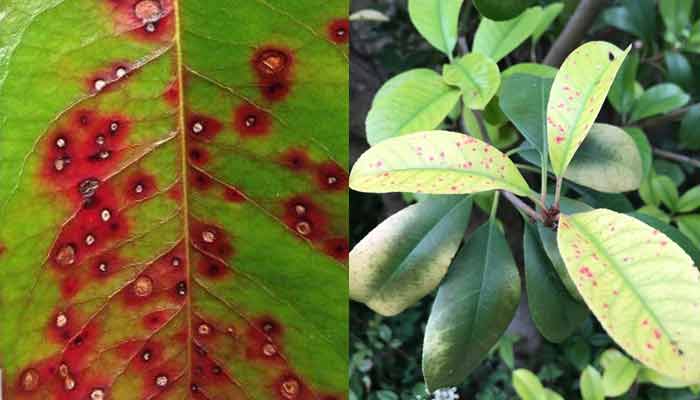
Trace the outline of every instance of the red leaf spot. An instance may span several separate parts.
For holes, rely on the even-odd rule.
[[[335,238],[326,240],[323,245],[325,253],[334,258],[342,262],[346,262],[348,260],[349,248],[347,239],[343,238]]]
[[[562,143],[565,139],[564,136],[560,135],[559,135],[555,137],[555,140],[557,144],[558,144]]]
[[[349,25],[349,21],[346,19],[335,19],[328,24],[327,29],[328,36],[329,40],[337,44],[343,44],[348,43],[350,34]]]
[[[284,202],[284,210],[283,219],[287,226],[301,236],[313,240],[321,239],[325,236],[328,222],[327,216],[308,196],[298,195]]]
[[[187,118],[187,125],[188,133],[195,137],[210,140],[222,131],[222,124],[216,119],[199,114],[190,114]]]
[[[263,136],[269,133],[271,124],[271,119],[269,114],[265,111],[251,104],[244,103],[235,110],[234,117],[234,129],[244,138]]]
[[[179,93],[179,85],[177,79],[176,81],[171,82],[163,94],[163,97],[168,104],[174,107],[178,107],[180,102]]]
[[[224,197],[227,201],[235,203],[242,203],[246,201],[246,198],[241,190],[237,188],[231,187],[227,187],[224,191]]]
[[[291,78],[294,62],[294,58],[291,51],[285,48],[276,46],[263,46],[255,51],[251,59],[251,65],[255,74],[258,76],[258,85],[264,98],[271,102],[283,100],[289,94],[291,87]]]
[[[191,162],[197,165],[202,165],[206,164],[209,160],[209,155],[208,151],[203,148],[192,146],[189,151],[189,158]]]
[[[139,201],[147,198],[154,194],[157,190],[155,178],[151,175],[143,172],[133,173],[127,180],[125,188],[125,196],[132,201]]]
[[[302,149],[296,148],[291,148],[282,153],[279,159],[281,164],[291,170],[296,171],[301,171],[306,169],[310,167],[312,163],[306,151]]]
[[[348,174],[344,169],[334,162],[328,161],[317,166],[316,173],[316,182],[321,189],[327,191],[339,191],[347,189],[348,179]]]

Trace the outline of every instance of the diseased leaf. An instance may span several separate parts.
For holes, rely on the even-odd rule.
[[[436,389],[460,384],[487,355],[489,351],[497,342],[513,318],[520,299],[520,278],[508,245],[494,219],[476,231],[455,258],[445,280],[440,286],[427,324],[423,348],[422,368],[428,390],[432,392]]]
[[[500,100],[500,105],[503,111],[531,145],[541,153],[547,153],[547,134],[546,111],[549,95],[553,80],[525,74],[515,74],[504,80],[501,91]]]
[[[693,260],[696,265],[700,265],[700,249],[685,235],[677,229],[669,224],[670,221],[665,222],[660,218],[642,214],[638,212],[634,212],[629,214],[631,216],[658,230],[666,235],[683,249]]]
[[[460,90],[447,85],[439,74],[429,69],[416,69],[407,71],[396,76],[385,83],[375,96],[366,120],[367,139],[370,145],[374,145],[386,139],[409,133],[434,129],[443,121],[458,102],[460,95]]]
[[[543,248],[538,236],[537,230],[532,226],[526,225],[523,242],[524,252],[525,276],[530,314],[540,333],[548,340],[555,343],[561,343],[573,333],[581,325],[588,315],[586,307],[571,296],[563,285]]]
[[[628,353],[650,367],[662,371],[670,377],[690,383],[700,381],[700,372],[696,367],[700,358],[700,347],[696,338],[700,315],[695,304],[700,304],[700,291],[697,290],[700,276],[691,259],[682,249],[661,232],[631,217],[603,209],[571,216],[561,215],[558,236],[559,249],[569,272],[584,300],[610,336]]]
[[[542,8],[538,6],[528,9],[515,18],[505,21],[494,21],[484,17],[481,22],[475,34],[473,45],[473,51],[487,55],[495,62],[499,61],[525,41],[531,36],[540,20],[542,15]]]
[[[271,400],[286,398],[345,398],[347,391],[347,136],[348,38],[347,1],[328,2],[272,0],[243,2],[147,0],[75,0],[67,1],[7,0],[0,3],[0,217],[0,363],[4,400],[213,398]]]
[[[533,41],[536,43],[549,28],[562,11],[564,8],[564,3],[560,2],[555,2],[557,3],[552,3],[544,7],[541,19],[534,31],[532,35]]]
[[[388,218],[354,247],[350,254],[350,295],[353,300],[361,301],[377,312],[386,315],[396,315],[436,288],[446,273],[451,261],[458,249],[468,225],[472,204],[471,199],[461,196],[434,196],[423,200],[402,210]]]
[[[590,42],[581,46],[568,56],[558,73],[551,90],[547,111],[549,154],[554,173],[558,176],[564,175],[566,168],[591,128],[601,108],[614,79],[629,50],[622,51],[613,45],[605,42]]]
[[[457,26],[461,7],[464,0],[409,0],[408,5],[410,19],[416,28],[427,41],[436,48],[450,57],[457,41]]]
[[[446,83],[460,87],[465,106],[471,109],[483,110],[497,92],[501,82],[500,72],[497,64],[486,56],[478,53],[470,53],[455,61],[454,63],[446,65],[443,70],[443,77]]]
[[[639,99],[637,99],[631,111],[630,122],[634,122],[652,116],[667,113],[683,106],[690,100],[690,96],[675,84],[669,83],[664,83],[652,87],[645,91]]]
[[[411,134],[383,141],[366,151],[356,162],[351,172],[350,187],[358,191],[382,193],[391,192],[410,192],[440,194],[474,193],[498,189],[505,189],[522,196],[527,196],[533,193],[513,162],[496,148],[472,137],[457,133],[442,131],[430,131]]]

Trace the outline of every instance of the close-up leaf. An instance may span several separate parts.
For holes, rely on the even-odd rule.
[[[687,237],[692,241],[695,246],[700,247],[700,215],[693,214],[689,215],[683,215],[676,218],[676,222],[680,231]]]
[[[496,21],[501,21],[513,19],[535,3],[533,0],[474,0],[473,3],[477,10],[486,18]]]
[[[409,17],[416,28],[427,41],[436,48],[451,58],[457,39],[457,29],[458,21],[463,0],[408,0]]]
[[[584,304],[574,299],[563,285],[541,244],[537,231],[533,226],[527,225],[524,231],[523,246],[526,284],[530,314],[540,333],[548,340],[555,343],[561,343],[571,335],[583,322],[589,314]]]
[[[518,369],[513,372],[513,386],[520,399],[525,400],[538,400],[543,399],[545,395],[543,386],[539,378],[529,370],[525,369]]]
[[[5,0],[0,3],[0,365],[3,399],[271,399],[345,398],[348,389],[347,372],[348,332],[347,287],[348,40],[347,1],[279,0],[254,1],[90,0],[53,1]]]
[[[468,197],[458,196],[434,196],[423,200],[402,210],[388,218],[370,233],[352,249],[350,256],[350,297],[354,300],[362,302],[382,315],[395,315],[412,305],[436,287],[443,278],[462,240],[469,221],[472,203]]]
[[[539,41],[542,36],[550,27],[563,10],[564,8],[564,3],[560,2],[556,2],[550,4],[543,8],[543,12],[540,21],[532,34],[532,38],[535,43]]]
[[[662,371],[670,377],[689,383],[700,382],[700,371],[695,367],[700,361],[700,342],[697,338],[700,319],[695,304],[700,304],[699,274],[690,257],[663,233],[629,216],[604,209],[569,216],[562,214],[560,218],[558,237],[559,248],[568,270],[584,300],[608,334],[628,353],[647,366]]]
[[[652,87],[646,90],[636,101],[631,111],[630,118],[630,122],[634,122],[652,116],[667,113],[683,106],[690,100],[690,96],[686,93],[680,87],[675,84],[669,83],[664,83]]]
[[[473,51],[481,53],[490,57],[493,61],[498,62],[530,37],[536,28],[542,16],[542,8],[538,6],[529,8],[517,17],[504,21],[494,21],[487,18],[483,18],[475,34],[473,45]]]
[[[607,350],[601,357],[601,362],[603,369],[602,383],[604,388],[605,396],[614,397],[620,396],[628,392],[628,391],[637,378],[641,366],[628,358],[616,350]],[[603,358],[606,361],[603,363]]]
[[[604,400],[605,396],[605,392],[602,379],[600,374],[593,366],[588,366],[581,375],[580,380],[580,386],[582,398],[584,400]]]
[[[662,203],[671,211],[676,211],[678,206],[679,198],[679,194],[676,186],[669,176],[661,175],[651,177],[651,186],[653,191],[659,198]]]
[[[700,150],[700,129],[697,128],[700,127],[700,105],[695,105],[690,108],[683,118],[680,129],[679,138],[680,143],[686,148],[690,150]]]
[[[672,32],[677,36],[681,34],[683,30],[689,27],[694,0],[663,0],[658,3],[661,16],[667,29]]]
[[[497,64],[489,58],[479,53],[470,53],[454,61],[454,63],[445,65],[443,71],[443,78],[447,84],[457,86],[461,89],[463,101],[467,108],[479,110],[483,110],[499,89],[501,82],[500,72]]]
[[[513,65],[504,70],[501,75],[503,81],[504,81],[511,76],[517,74],[533,75],[538,77],[545,78],[554,79],[559,69],[543,64],[529,63],[526,62]]]
[[[554,80],[550,79],[518,73],[510,76],[503,81],[500,97],[500,107],[529,143],[541,153],[547,153],[547,129],[546,112],[550,90]]]
[[[630,112],[636,100],[635,89],[637,75],[639,64],[639,56],[637,52],[633,52],[627,56],[613,82],[608,94],[608,98],[612,106],[621,114],[626,115]]]
[[[408,192],[438,194],[450,194],[473,193],[501,189],[507,190],[522,196],[528,196],[533,193],[513,162],[504,154],[491,145],[469,136],[457,133],[444,131],[429,131],[415,133],[383,141],[362,154],[353,167],[350,177],[350,187],[356,191],[381,193],[394,192]]]
[[[649,43],[653,42],[653,38],[657,33],[656,21],[657,17],[656,0],[621,0],[620,6],[607,9],[602,15],[603,21],[612,26],[636,36],[645,42]],[[661,0],[662,2],[675,0]]]
[[[447,116],[457,103],[461,94],[459,90],[446,84],[440,75],[434,71],[426,69],[413,69],[397,75],[384,84],[374,99],[366,120],[367,140],[372,146],[386,139],[409,133],[435,129]]]
[[[691,241],[688,236],[681,232],[680,230],[669,224],[670,220],[665,222],[659,217],[643,214],[639,212],[631,212],[629,215],[662,232],[683,249],[693,260],[696,265],[700,265],[700,248]]]
[[[521,295],[520,280],[516,265],[505,238],[493,219],[475,231],[466,244],[457,254],[444,281],[439,289],[428,320],[423,347],[423,373],[429,390],[458,385],[477,367],[502,335],[515,314]]]
[[[681,213],[685,213],[690,212],[696,210],[700,207],[700,184],[690,189],[683,194],[680,198],[678,202],[677,211]]]
[[[592,127],[596,119],[614,79],[629,50],[623,51],[608,42],[589,42],[579,47],[567,57],[559,71],[552,87],[547,110],[549,154],[554,173],[559,177],[563,176],[569,163]]]

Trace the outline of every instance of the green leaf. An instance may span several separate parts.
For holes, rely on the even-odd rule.
[[[478,53],[470,53],[457,60],[451,64],[445,65],[443,71],[443,78],[447,84],[460,87],[465,106],[471,109],[483,110],[497,92],[501,82],[500,72],[497,64],[487,57]]]
[[[642,129],[634,127],[627,127],[623,129],[634,141],[637,147],[642,163],[642,179],[648,176],[651,171],[653,159],[652,149],[646,134]]]
[[[564,400],[564,398],[560,395],[552,390],[547,388],[544,389],[544,393],[545,395],[544,400]]]
[[[522,134],[529,143],[541,153],[546,153],[546,134],[546,109],[553,80],[525,74],[515,74],[504,80],[499,98],[501,108],[508,118]]]
[[[373,230],[353,248],[350,254],[350,297],[354,300],[362,302],[382,315],[395,315],[412,305],[432,290],[436,288],[446,273],[449,265],[457,251],[469,222],[472,205],[470,198],[459,196],[431,196],[392,215]]]
[[[679,52],[673,51],[666,51],[664,54],[664,59],[667,69],[667,79],[673,83],[685,88],[692,87],[694,78],[693,73],[693,68],[688,59],[684,55]]]
[[[683,213],[691,212],[700,208],[700,185],[692,188],[684,193],[680,198],[678,204],[678,212]]]
[[[509,20],[518,16],[530,6],[534,3],[532,0],[474,0],[473,2],[478,11],[486,18],[496,21],[500,21]]]
[[[530,371],[525,369],[519,369],[513,372],[513,386],[520,399],[525,400],[539,400],[545,398],[544,388],[538,377]]]
[[[605,400],[605,393],[602,379],[599,372],[593,366],[588,366],[583,372],[580,379],[580,387],[583,400]]]
[[[628,55],[621,67],[619,72],[616,76],[608,94],[608,99],[615,110],[622,114],[628,114],[631,110],[637,98],[635,89],[636,79],[639,63],[639,56],[636,51]]]
[[[408,5],[409,15],[413,24],[422,36],[433,46],[451,58],[457,39],[457,28],[460,11],[462,6],[463,0],[409,0]]]
[[[650,216],[655,218],[665,223],[671,223],[671,217],[663,211],[655,206],[649,205],[645,205],[637,210],[636,212],[642,214]]]
[[[1,0],[0,7],[0,358],[3,399],[148,399],[208,397],[274,400],[294,392],[306,398],[340,396],[348,391],[347,235],[348,1],[319,2],[310,0],[222,1],[169,1]]]
[[[498,62],[530,37],[540,20],[542,15],[542,8],[538,6],[528,9],[517,17],[506,21],[494,21],[484,17],[481,22],[475,34],[473,45],[473,51],[489,56],[493,61]]]
[[[505,238],[497,226],[494,219],[476,231],[456,256],[444,282],[440,286],[427,324],[423,347],[423,372],[429,392],[439,388],[459,385],[483,360],[502,335],[514,316],[520,299],[520,280],[516,266]]]
[[[697,128],[700,126],[700,105],[697,105],[690,108],[686,113],[681,123],[679,138],[681,144],[686,148],[690,150],[700,150],[700,129]]]
[[[670,83],[663,83],[652,87],[645,91],[639,99],[635,103],[631,111],[630,122],[634,122],[649,117],[666,113],[672,111],[681,107],[688,103],[690,96],[686,93],[677,85]]]
[[[700,293],[697,289],[700,276],[691,259],[683,250],[663,233],[631,217],[603,209],[569,216],[561,214],[558,235],[559,249],[571,276],[587,304],[610,336],[628,353],[648,366],[662,371],[673,378],[689,382],[700,382],[700,370],[694,368],[700,360],[700,347],[697,335],[700,315],[693,304],[700,303]]]
[[[692,241],[695,246],[700,247],[700,215],[684,215],[676,218],[676,222],[680,231],[687,237]]]
[[[383,141],[362,154],[354,166],[350,178],[350,187],[358,191],[383,193],[390,192],[412,192],[438,194],[448,194],[471,193],[500,189],[508,190],[519,195],[526,196],[533,193],[512,161],[492,146],[472,137],[452,132],[438,131],[416,133]]]
[[[439,74],[429,69],[413,69],[400,74],[386,82],[376,94],[366,120],[367,139],[370,145],[374,145],[386,139],[414,132],[435,129],[446,117],[458,102],[460,95],[460,90],[447,85]]]
[[[541,19],[534,31],[532,35],[533,42],[537,43],[541,37],[550,27],[556,18],[557,18],[564,8],[564,4],[561,2],[555,2],[557,3],[552,3],[544,7]]]
[[[549,152],[554,173],[558,176],[564,175],[566,168],[591,128],[600,110],[615,76],[630,49],[623,51],[606,42],[590,42],[581,46],[568,56],[558,73],[551,90],[547,111]]]
[[[605,396],[614,397],[620,396],[626,393],[635,381],[641,366],[628,358],[616,350],[607,350],[601,357],[606,359],[603,373],[602,382],[604,389]]]
[[[591,346],[586,339],[580,336],[573,336],[568,342],[568,344],[565,348],[565,355],[567,359],[577,370],[582,371],[586,368],[591,361]]]
[[[557,73],[557,69],[548,65],[532,63],[521,63],[510,66],[502,73],[502,80],[504,81],[511,76],[517,74],[521,74],[532,75],[537,77],[554,79]]]
[[[659,10],[667,30],[673,32],[676,36],[680,36],[681,32],[689,26],[693,4],[693,0],[664,0],[659,2]]]
[[[573,333],[582,323],[588,315],[586,307],[571,296],[563,285],[542,246],[535,228],[526,224],[523,242],[526,286],[528,295],[528,303],[531,316],[540,333],[550,342],[561,343]]]
[[[623,0],[620,7],[615,7],[609,8],[603,12],[602,17],[603,21],[612,26],[641,38],[646,43],[652,43],[657,32],[656,21],[657,16],[656,9],[656,0]]]
[[[678,206],[679,196],[677,188],[674,182],[668,177],[664,175],[660,175],[652,178],[651,183],[652,188],[663,204],[667,206],[670,211],[676,211]]]
[[[644,215],[637,212],[635,212],[628,214],[631,216],[658,230],[666,235],[683,249],[693,260],[696,265],[700,265],[700,249],[685,235],[681,232],[679,230],[658,218],[647,215]]]
[[[564,175],[565,178],[577,183],[605,193],[614,193],[625,192],[638,189],[642,183],[643,173],[642,160],[637,145],[630,135],[621,129],[611,125],[595,123],[573,158]]]

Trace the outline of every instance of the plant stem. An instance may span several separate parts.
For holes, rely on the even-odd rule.
[[[664,150],[656,148],[653,148],[653,153],[661,157],[671,160],[687,164],[692,166],[696,168],[700,168],[700,160],[695,159],[684,155]]]
[[[478,125],[481,132],[482,138],[483,141],[490,144],[490,138],[489,138],[487,129],[483,120],[483,117],[480,111],[476,110],[471,110],[474,115]]]
[[[544,222],[543,217],[532,208],[511,192],[505,191],[500,191],[503,195],[512,205],[526,214],[535,220],[540,222]]]
[[[541,207],[546,210],[547,183],[548,185],[548,173],[547,169],[548,161],[548,157],[547,150],[541,151],[541,165],[540,169],[541,177],[541,200],[542,204]]]
[[[559,208],[559,207],[562,185],[563,178],[561,177],[557,177],[556,182],[555,195],[553,207],[555,208]]]
[[[494,197],[491,211],[489,220],[493,222],[495,220],[498,209],[499,201],[499,196],[500,192],[496,191],[494,194]]]

